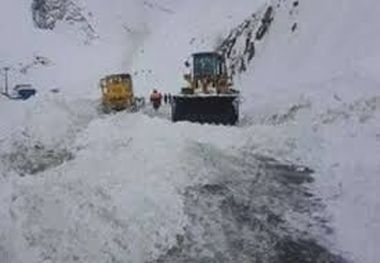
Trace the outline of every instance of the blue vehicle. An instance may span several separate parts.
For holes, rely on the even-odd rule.
[[[14,90],[18,96],[17,95],[17,99],[26,100],[33,96],[37,93],[35,89],[29,84],[20,84],[15,86]]]
[[[11,95],[7,92],[2,94],[10,99],[15,100],[26,100],[30,98],[36,94],[37,93],[36,89],[32,88],[32,85],[28,84],[18,84],[20,85],[16,85],[13,90],[13,94]]]

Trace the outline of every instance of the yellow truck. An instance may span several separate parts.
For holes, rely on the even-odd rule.
[[[105,112],[115,111],[119,111],[129,109],[134,110],[136,106],[136,101],[134,95],[132,81],[130,74],[113,74],[105,77],[100,80],[100,86],[102,93],[102,105]]]

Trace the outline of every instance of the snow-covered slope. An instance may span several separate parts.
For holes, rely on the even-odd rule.
[[[333,220],[337,236],[335,245],[353,254],[355,262],[378,262],[380,255],[377,248],[380,243],[380,214],[377,190],[380,186],[379,175],[380,169],[379,135],[380,127],[380,78],[376,71],[380,64],[380,37],[378,31],[380,4],[376,1],[310,1],[304,0],[295,5],[295,1],[281,1],[281,2],[265,45],[260,48],[248,73],[242,77],[245,98],[244,111],[247,123],[270,124],[271,129],[282,131],[289,141],[293,141],[298,158],[306,162],[317,170],[318,191],[324,196]],[[296,22],[297,26],[293,33],[292,28]]]
[[[152,30],[151,25],[159,16],[170,15],[153,6],[147,6],[149,2],[116,0],[111,3],[100,1],[36,1],[24,0],[20,1],[6,1],[3,5],[0,21],[3,42],[0,51],[0,67],[11,66],[10,79],[12,85],[22,82],[28,82],[32,84],[42,93],[51,89],[60,89],[71,96],[90,97],[98,97],[97,83],[99,78],[106,74],[117,72],[125,72],[129,70],[133,54]],[[46,58],[44,64],[38,62],[38,57]]]
[[[11,65],[11,83],[30,82],[38,88],[40,95],[26,102],[16,102],[0,97],[0,259],[6,262],[171,262],[250,262],[257,260],[272,262],[299,262],[303,257],[330,262],[379,262],[380,254],[376,249],[380,241],[378,188],[379,160],[379,79],[378,75],[380,38],[377,34],[379,4],[374,0],[234,1],[169,0],[163,1],[85,0],[47,1],[55,12],[38,18],[48,20],[47,29],[37,29],[33,20],[32,0],[9,1],[0,10],[0,32],[3,37],[0,49],[0,66]],[[223,42],[248,22],[249,27],[237,36],[230,63],[244,59],[248,71],[235,75],[235,83],[243,92],[243,113],[240,127],[223,127],[182,123],[173,124],[165,119],[139,114],[99,115],[96,109],[98,96],[97,81],[104,74],[122,71],[134,72],[136,93],[144,95],[154,87],[174,93],[180,89],[184,61],[191,52],[218,49]],[[256,51],[249,63],[244,52],[250,30],[257,31],[260,19],[269,4],[274,7],[274,19],[264,39],[254,42]],[[311,168],[316,183],[306,185],[313,180],[308,176]],[[50,93],[53,88],[61,89],[61,93]]]
[[[261,96],[265,93],[270,96],[274,93],[279,93],[276,97],[286,99],[291,96],[298,96],[304,93],[323,94],[335,92],[338,97],[340,92],[345,93],[346,102],[350,99],[377,92],[376,86],[378,78],[374,71],[375,66],[379,58],[378,44],[380,40],[376,33],[377,13],[379,6],[376,1],[367,1],[361,2],[349,1],[319,2],[299,1],[299,5],[294,7],[292,1],[283,1],[281,6],[285,6],[276,16],[274,28],[270,32],[269,40],[255,59],[255,63],[247,77],[247,82],[253,87],[245,90],[246,96],[252,95],[259,104],[263,100]],[[353,78],[366,80],[365,85],[338,87],[335,83],[351,77],[347,82],[351,82]],[[297,29],[292,33],[291,28],[296,23]],[[258,103],[250,103],[250,107],[255,107]],[[274,92],[267,92],[268,89]],[[314,15],[317,11],[318,15]]]

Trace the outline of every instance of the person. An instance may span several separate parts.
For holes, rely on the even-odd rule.
[[[164,103],[167,104],[168,102],[168,96],[165,92],[164,94]]]
[[[153,106],[154,110],[156,110],[156,111],[160,108],[162,99],[162,97],[161,93],[160,93],[155,89],[154,89],[150,97],[150,100]]]
[[[171,104],[172,104],[172,96],[170,92],[168,95],[168,103]]]

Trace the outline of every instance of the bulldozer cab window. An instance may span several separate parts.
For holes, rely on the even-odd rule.
[[[194,75],[197,76],[214,76],[220,74],[221,74],[221,62],[219,57],[215,55],[200,55],[198,56],[194,56]]]

